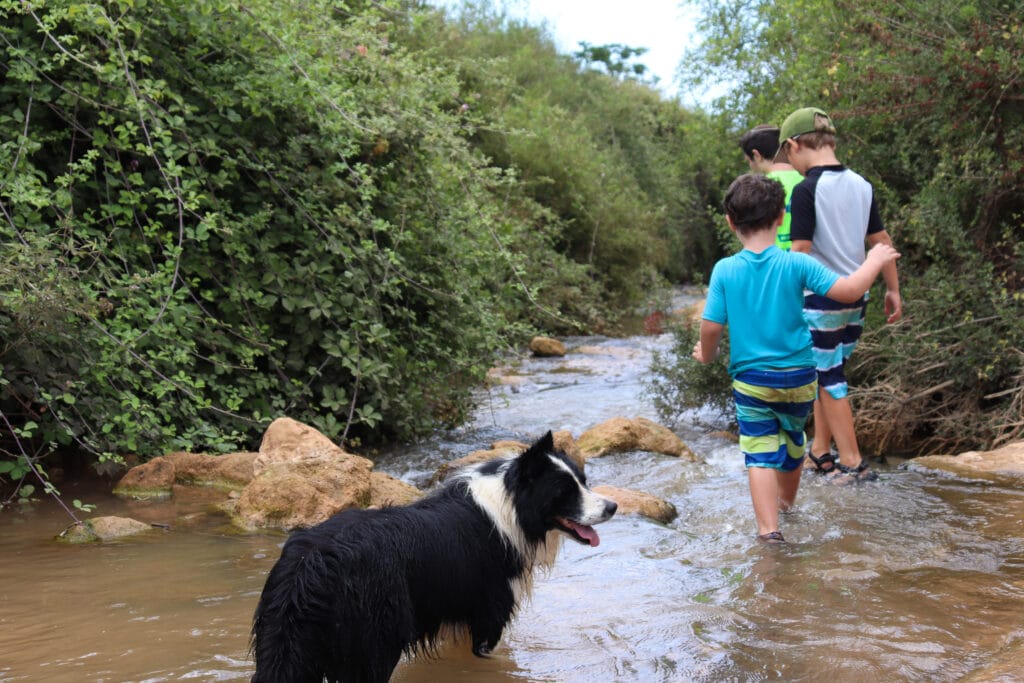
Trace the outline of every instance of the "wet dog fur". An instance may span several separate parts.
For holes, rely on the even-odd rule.
[[[312,528],[293,532],[269,574],[256,609],[252,631],[252,650],[256,665],[253,683],[350,683],[386,683],[403,654],[433,653],[440,638],[453,630],[468,633],[474,655],[485,656],[493,650],[524,596],[529,595],[534,569],[553,560],[561,536],[595,547],[600,540],[592,525],[611,519],[617,504],[589,489],[581,469],[554,447],[550,431],[519,456],[488,461],[459,472],[430,495],[410,505],[372,510],[347,510]]]

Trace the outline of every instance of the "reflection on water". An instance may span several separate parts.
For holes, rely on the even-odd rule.
[[[788,546],[758,546],[746,481],[735,446],[683,426],[679,433],[707,461],[698,465],[646,453],[617,454],[588,462],[590,481],[641,489],[673,501],[681,516],[669,526],[622,515],[603,525],[598,549],[566,543],[553,570],[536,582],[533,600],[523,607],[497,654],[487,661],[471,657],[466,646],[445,648],[438,660],[403,662],[394,679],[408,683],[530,681],[956,681],[981,667],[1002,648],[1024,634],[1024,492],[881,468],[881,481],[858,488],[835,488],[808,474],[795,511],[782,519]],[[33,512],[0,514],[0,681],[238,681],[252,674],[246,651],[250,619],[265,576],[279,552],[283,535],[238,535],[220,526],[224,520],[177,522],[206,501],[142,506],[76,493],[102,504],[96,514],[128,514],[147,521],[173,522],[173,530],[126,542],[84,547],[60,547],[49,540],[67,521],[45,503]],[[546,429],[569,429],[577,436],[587,427],[617,415],[657,417],[637,396],[650,351],[667,338],[616,340],[588,338],[568,342],[586,350],[563,359],[525,360],[517,370],[525,379],[521,386],[494,388],[472,426],[381,457],[378,467],[420,484],[439,464],[501,438],[531,439]]]

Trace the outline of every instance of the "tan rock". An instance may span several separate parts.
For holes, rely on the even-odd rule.
[[[491,444],[490,449],[474,451],[463,457],[440,466],[430,480],[431,486],[446,479],[459,469],[500,457],[514,457],[529,449],[529,444],[514,440],[500,440]],[[556,449],[560,450],[582,470],[585,466],[585,461],[571,433],[567,430],[559,430],[552,433],[553,443]]]
[[[525,384],[527,380],[524,376],[517,375],[508,369],[492,368],[486,373],[486,380],[487,384],[493,386],[498,385],[502,385],[514,387],[519,387]]]
[[[173,463],[175,471],[175,481],[179,484],[216,487],[231,490],[239,490],[250,482],[254,475],[254,463],[259,454],[254,452],[242,452],[219,455],[213,455],[182,452],[169,453],[164,458]]]
[[[672,311],[671,315],[673,318],[682,320],[685,324],[692,325],[699,325],[702,318],[706,300],[702,300],[694,304]]]
[[[694,462],[699,459],[684,442],[669,429],[645,418],[630,419],[622,417],[616,417],[593,427],[580,436],[577,443],[584,458],[598,457],[609,453],[631,451],[643,451],[654,452],[678,457]]]
[[[113,493],[118,496],[141,499],[170,497],[176,477],[176,468],[171,461],[163,457],[156,457],[147,462],[130,469],[114,487]]]
[[[242,492],[234,506],[232,517],[236,524],[245,529],[272,528],[290,529],[312,526],[345,509],[368,506],[371,502],[371,476],[372,462],[359,456],[342,453],[336,457],[316,457],[293,462],[278,462],[266,465]]]
[[[113,540],[152,531],[153,527],[149,524],[130,518],[111,516],[103,516],[85,520],[79,524],[75,524],[59,536],[58,540],[70,543],[82,543]]]
[[[409,504],[423,497],[424,493],[417,488],[385,473],[379,472],[371,472],[370,478],[371,490],[369,506],[374,507],[400,506]]]
[[[266,430],[259,449],[259,455],[253,463],[254,474],[258,474],[261,470],[273,463],[288,462],[295,462],[303,460],[338,457],[346,452],[314,428],[287,417],[282,417],[273,421]]]
[[[561,357],[566,355],[566,349],[563,343],[553,338],[539,336],[533,338],[530,342],[529,347],[530,351],[536,356],[541,357]]]
[[[431,478],[430,484],[434,485],[443,481],[459,470],[483,462],[497,458],[512,457],[518,455],[527,449],[527,445],[513,441],[501,441],[495,443],[490,449],[473,451],[462,457],[441,465]]]
[[[982,480],[1012,486],[1020,486],[1024,481],[1024,440],[1007,445],[995,450],[983,452],[971,451],[956,455],[934,455],[918,457],[908,463],[908,469],[919,471],[933,471],[944,472],[962,478]]]
[[[656,521],[667,524],[677,517],[678,513],[674,505],[649,493],[606,485],[593,486],[594,491],[615,501],[619,505],[616,515],[623,515],[638,514]]]

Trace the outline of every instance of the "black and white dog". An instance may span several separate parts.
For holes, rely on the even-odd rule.
[[[345,511],[312,528],[292,533],[268,577],[254,616],[252,646],[256,667],[253,683],[387,682],[403,653],[432,653],[445,632],[464,631],[470,636],[474,655],[485,656],[495,647],[523,597],[530,592],[534,568],[552,563],[561,536],[554,529],[585,545],[597,546],[600,540],[592,525],[611,519],[616,510],[616,503],[590,490],[580,469],[562,453],[555,450],[550,431],[520,456],[488,461],[458,473],[431,495],[405,507]]]

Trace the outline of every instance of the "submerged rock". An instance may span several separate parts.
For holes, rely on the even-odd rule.
[[[1011,486],[1019,486],[1024,483],[1024,441],[1012,443],[995,450],[982,452],[970,451],[957,455],[932,455],[915,458],[907,464],[907,468],[914,471],[943,473],[966,479],[981,480]]]
[[[111,516],[104,516],[85,520],[68,528],[58,536],[58,540],[73,544],[108,541],[135,535],[153,530],[153,526],[149,524],[130,518]]]
[[[370,495],[369,507],[383,507],[407,505],[423,497],[424,493],[417,488],[385,473],[373,471],[370,477],[371,490]]]
[[[593,486],[594,491],[614,500],[618,505],[617,515],[624,515],[637,514],[659,522],[667,524],[678,516],[678,512],[672,503],[645,492],[605,485]]]

